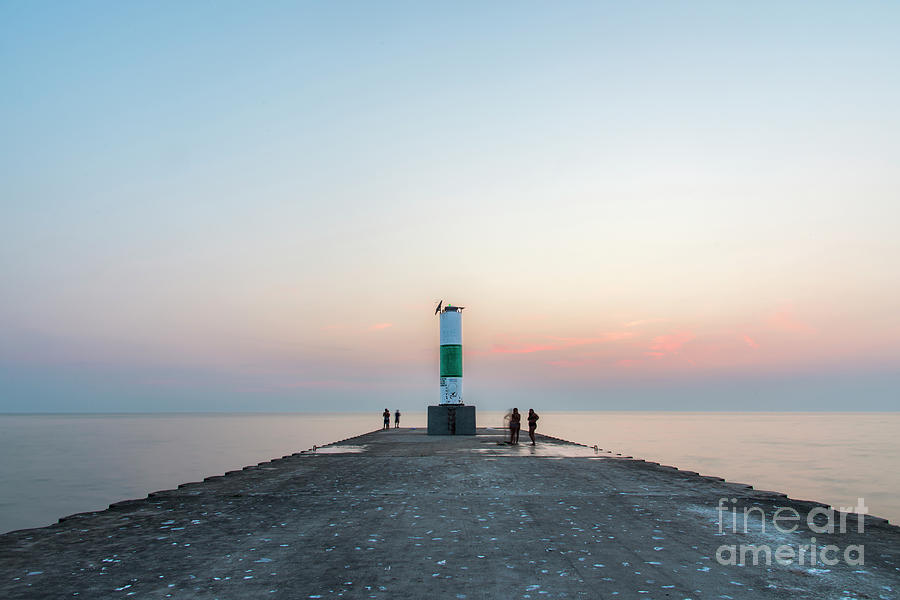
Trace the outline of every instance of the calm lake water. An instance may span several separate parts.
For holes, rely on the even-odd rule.
[[[106,508],[111,503],[191,481],[380,428],[380,412],[369,414],[170,414],[144,415],[0,415],[0,532],[47,525],[68,514]],[[858,497],[864,498],[871,513],[900,523],[900,476],[894,462],[900,454],[900,413],[698,413],[597,411],[541,413],[539,432],[744,483],[838,506],[854,506]],[[503,412],[479,411],[478,426],[501,426]],[[404,413],[402,425],[424,427],[425,411]]]

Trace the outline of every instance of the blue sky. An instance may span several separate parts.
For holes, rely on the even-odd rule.
[[[556,408],[619,408],[623,397],[637,408],[742,408],[752,387],[770,405],[809,409],[842,407],[851,394],[860,408],[895,410],[900,324],[898,158],[900,147],[899,7],[892,3],[457,3],[42,3],[4,2],[0,13],[0,410],[303,410],[327,404],[355,410],[399,396],[410,408],[436,399],[436,325],[428,308],[440,297],[466,304],[466,390],[488,408],[503,408],[510,397],[558,395]]]

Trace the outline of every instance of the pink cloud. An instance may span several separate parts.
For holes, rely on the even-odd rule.
[[[744,342],[750,347],[754,349],[758,348],[759,344],[747,334],[744,334],[743,337]]]
[[[524,354],[556,349],[558,346],[552,345],[526,344],[517,346],[499,345],[495,344],[491,349],[491,353],[498,354]]]
[[[797,333],[814,333],[816,329],[801,320],[796,316],[792,305],[786,305],[770,313],[766,321],[771,328],[782,331]]]
[[[668,322],[668,319],[658,318],[650,318],[646,319],[642,319],[629,322],[623,324],[623,327],[628,328],[637,327],[649,324],[664,322]]]
[[[654,356],[661,356],[667,354],[673,354],[678,353],[684,344],[692,340],[697,336],[690,332],[680,332],[678,333],[670,334],[658,336],[654,338],[648,350],[655,352]]]
[[[522,354],[553,350],[557,350],[579,346],[591,345],[627,339],[634,336],[634,332],[608,332],[598,336],[586,337],[566,337],[546,336],[547,342],[531,342],[496,344],[491,348],[491,353],[500,354]]]
[[[628,339],[637,335],[633,332],[606,332],[599,336],[591,337],[576,337],[572,338],[568,337],[550,337],[559,342],[565,347],[600,343]]]

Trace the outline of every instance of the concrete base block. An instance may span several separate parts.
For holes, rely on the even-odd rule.
[[[475,435],[476,421],[476,413],[475,406],[455,405],[437,405],[428,407],[428,435]]]

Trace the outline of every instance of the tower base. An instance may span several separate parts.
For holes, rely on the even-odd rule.
[[[476,421],[476,413],[475,406],[455,405],[444,404],[428,407],[428,435],[475,435]]]

